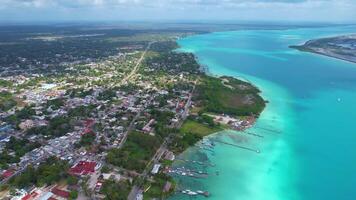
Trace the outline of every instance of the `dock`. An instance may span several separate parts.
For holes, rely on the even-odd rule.
[[[195,178],[207,178],[208,176],[208,174],[206,172],[198,171],[191,170],[182,168],[178,168],[176,169],[170,169],[169,168],[168,173],[183,176]]]
[[[209,166],[214,167],[215,165],[216,164],[209,163],[198,161],[193,160],[183,159],[178,158],[175,160],[183,161],[184,162],[188,162],[201,165],[204,166]]]
[[[213,140],[216,142],[223,144],[228,145],[242,149],[250,151],[257,153],[260,153],[260,150],[247,147],[241,146],[239,145],[226,142],[217,140]]]
[[[254,137],[265,138],[263,137],[265,136],[254,133],[246,131],[243,131],[243,133],[245,133],[249,135],[256,136]]]
[[[209,197],[210,195],[211,194],[207,191],[200,191],[202,190],[193,191],[189,189],[185,189],[187,190],[183,190],[179,191],[183,194],[185,194],[191,196],[195,196],[200,195],[205,197]]]
[[[268,131],[272,133],[279,134],[283,133],[279,130],[275,130],[268,128],[261,127],[255,126],[253,127],[261,130],[263,130]]]

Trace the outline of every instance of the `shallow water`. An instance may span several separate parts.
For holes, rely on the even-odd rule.
[[[348,33],[356,33],[356,26],[280,30],[254,30],[230,32],[224,32],[193,36],[180,40],[181,51],[192,52],[197,56],[200,63],[208,66],[209,72],[215,75],[229,75],[245,79],[256,85],[262,90],[264,98],[270,102],[254,127],[248,131],[265,136],[261,138],[233,131],[225,131],[208,137],[221,140],[251,148],[260,150],[261,154],[218,143],[212,151],[203,150],[196,147],[190,148],[180,156],[185,159],[193,159],[215,164],[215,166],[203,166],[195,164],[177,161],[174,165],[200,169],[209,173],[209,177],[200,179],[176,176],[180,189],[206,190],[211,193],[210,199],[266,200],[323,199],[355,199],[356,171],[356,64],[327,57],[303,52],[288,48],[289,45],[300,44],[310,39]],[[177,194],[169,199],[190,199],[182,194]],[[206,197],[195,197],[200,200]]]

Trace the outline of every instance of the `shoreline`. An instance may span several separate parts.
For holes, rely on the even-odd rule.
[[[179,153],[177,157],[181,156],[185,152],[189,149],[204,141],[208,137],[223,131],[235,131],[242,132],[252,128],[256,123],[260,116],[266,109],[268,101],[262,96],[262,91],[256,85],[245,80],[239,78],[235,76],[229,76],[231,78],[242,82],[246,84],[250,84],[259,91],[258,95],[264,102],[264,106],[262,110],[256,115],[246,116],[232,116],[223,114],[215,113],[204,113],[203,115],[209,116],[213,118],[215,123],[217,123],[219,128],[222,129],[208,134],[204,136],[194,144],[189,146]],[[194,60],[201,66],[201,71],[204,75],[212,78],[216,78],[221,79],[228,76],[225,75],[220,75],[210,72],[208,65],[204,65],[199,61],[198,57],[195,53],[191,52],[181,51],[181,46],[178,44],[178,40],[176,40],[178,47],[175,51],[185,53],[190,53],[194,55]],[[169,197],[173,196],[176,192],[181,192],[188,195],[190,194],[185,193],[180,190],[176,187],[169,196]],[[172,174],[167,173],[167,175],[171,177],[176,181]],[[173,162],[167,168],[171,169]],[[260,151],[258,150],[255,152],[260,153]],[[231,145],[233,144],[228,144]]]
[[[312,98],[305,100],[302,95],[298,96],[299,88],[288,87],[285,83],[291,83],[288,79],[281,83],[272,82],[263,76],[256,75],[227,66],[230,62],[216,61],[215,59],[223,58],[224,54],[215,56],[200,51],[206,48],[216,46],[220,41],[215,41],[205,45],[205,40],[216,39],[212,37],[202,38],[180,42],[181,46],[189,51],[198,53],[204,64],[210,65],[210,72],[220,75],[227,74],[235,76],[245,76],[262,89],[264,98],[271,101],[266,110],[260,117],[255,126],[262,127],[266,125],[274,128],[286,134],[274,135],[267,133],[263,143],[257,143],[262,150],[262,156],[256,156],[224,147],[218,147],[214,154],[205,151],[201,153],[207,154],[211,163],[222,163],[218,171],[224,170],[224,174],[220,172],[220,177],[213,177],[207,180],[198,180],[196,189],[207,189],[215,196],[211,199],[224,199],[240,197],[248,199],[304,199],[308,197],[327,197],[330,193],[318,193],[318,189],[323,188],[326,184],[316,187],[317,177],[323,175],[325,171],[319,171],[324,162],[328,163],[324,158],[320,158],[297,150],[309,148],[319,154],[325,154],[319,147],[315,147],[315,143],[306,143],[302,137],[310,138],[314,141],[320,141],[321,145],[327,145],[328,141],[323,136],[321,141],[318,132],[332,133],[336,127],[320,128],[332,120],[326,117],[321,119],[320,127],[316,127],[313,122],[315,118],[314,111],[324,111],[328,109],[330,104],[334,105],[336,98],[345,95],[342,99],[343,103],[333,107],[332,111],[336,111],[341,107],[346,112],[348,103],[352,102],[352,98],[343,93],[330,93],[328,89],[322,97]],[[302,53],[290,56],[291,67],[297,68],[299,64],[307,62],[305,68],[314,67],[319,71],[327,67],[336,70],[341,65],[340,76],[344,74],[351,75],[353,65],[348,62],[343,62],[325,57],[316,57]],[[273,45],[280,44],[279,36],[286,33],[281,32],[271,38],[267,36],[261,39],[257,36],[253,37],[256,41],[271,41]],[[298,71],[295,75],[300,80],[305,79],[314,83],[314,78],[306,76],[307,72]],[[327,177],[328,182],[342,180],[348,183],[346,178],[334,174]],[[300,35],[300,38],[293,40],[289,44],[298,43],[299,40],[307,40],[304,32],[292,32],[296,35]],[[336,155],[343,155],[343,151],[326,154],[332,158],[334,163],[341,160]],[[193,148],[183,156],[189,158],[196,158],[197,151]],[[186,186],[190,187],[191,179],[182,177],[175,177]],[[251,66],[258,65],[254,62],[259,56],[249,55],[245,61],[251,61]],[[271,63],[276,64],[276,69],[285,69],[284,64],[271,59]],[[294,105],[301,105],[310,107],[310,111],[300,110]],[[172,200],[189,199],[179,194],[175,194]],[[346,193],[352,193],[349,189],[334,185],[338,189]],[[238,179],[231,176],[240,173],[244,176]],[[307,119],[299,117],[298,111],[302,113]],[[314,165],[305,165],[305,163],[317,161]],[[312,37],[318,37],[321,33],[315,34],[311,32]],[[225,159],[234,156],[234,158],[225,163]],[[303,174],[307,174],[307,180],[302,180]],[[330,192],[333,197],[343,196]],[[305,189],[316,191],[308,194]],[[288,52],[287,46],[283,46],[284,52]],[[225,42],[235,41],[233,37]],[[320,91],[307,88],[306,91]],[[252,142],[260,142],[259,137]],[[330,165],[335,169],[339,169],[336,165]],[[263,195],[256,192],[264,190]],[[243,188],[246,183],[254,183],[249,185]],[[334,136],[327,139],[332,142]],[[332,73],[333,81],[337,80]],[[321,105],[319,99],[325,102]],[[216,170],[212,168],[210,172],[212,173]],[[341,116],[342,112],[335,112]],[[222,138],[231,139],[231,138],[221,136]],[[348,148],[344,145],[342,150]],[[186,164],[177,163],[178,166]],[[344,162],[348,165],[352,162]],[[320,60],[324,62],[316,63]],[[237,185],[242,186],[237,189]]]
[[[307,48],[303,46],[295,46],[291,45],[293,46],[289,46],[290,48],[298,50],[298,51],[310,53],[323,56],[336,59],[339,60],[345,61],[351,63],[356,64],[356,61],[350,60],[346,58],[340,57],[342,56],[334,55],[330,54],[317,51],[310,48]]]

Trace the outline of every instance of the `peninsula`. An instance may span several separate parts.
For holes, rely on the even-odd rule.
[[[291,46],[289,47],[303,51],[310,52],[323,55],[340,59],[356,63],[356,35],[347,35],[345,36],[332,37],[326,38],[318,39],[307,41],[304,45],[296,46]]]

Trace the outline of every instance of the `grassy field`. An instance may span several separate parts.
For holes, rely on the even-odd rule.
[[[186,120],[180,130],[184,133],[190,133],[203,137],[219,131],[223,130],[222,128],[218,127],[213,127],[215,128],[210,127],[207,125],[191,120]]]
[[[149,135],[138,132],[133,131],[129,135],[127,140],[123,148],[119,149],[114,149],[110,150],[107,156],[107,161],[112,164],[118,166],[122,167],[126,169],[133,170],[140,172],[145,168],[147,163],[152,157],[159,146],[161,142],[157,138]]]

